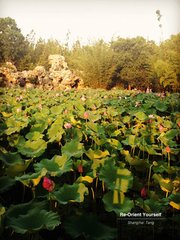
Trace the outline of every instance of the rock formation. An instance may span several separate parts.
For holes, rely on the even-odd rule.
[[[50,55],[48,59],[49,63],[51,66],[48,71],[42,66],[38,66],[33,69],[35,70],[30,70],[26,71],[18,72],[15,66],[11,63],[7,62],[5,66],[4,67],[0,67],[0,85],[1,87],[18,85],[22,87],[31,88],[36,87],[44,89],[49,89],[62,90],[74,88],[82,88],[83,86],[83,81],[77,76],[69,69],[64,57],[65,56],[57,55]]]

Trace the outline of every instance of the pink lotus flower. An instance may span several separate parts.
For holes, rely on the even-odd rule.
[[[88,112],[84,112],[84,118],[87,119],[89,118],[89,113]]]
[[[162,132],[164,131],[164,127],[161,125],[159,125],[159,131]]]
[[[67,130],[68,129],[72,128],[72,127],[71,123],[65,123],[64,126]]]
[[[43,183],[42,184],[43,188],[50,192],[53,191],[53,190],[55,186],[54,180],[53,182],[51,179],[50,179],[46,177],[43,178]]]
[[[140,194],[143,199],[147,198],[147,188],[145,187],[143,187],[140,192]]]
[[[77,168],[79,173],[83,173],[83,167],[81,163],[79,166],[78,164],[78,168]]]
[[[170,147],[168,145],[165,149],[166,153],[170,153],[171,151]]]
[[[68,112],[68,110],[66,108],[64,111],[64,114],[67,114]]]

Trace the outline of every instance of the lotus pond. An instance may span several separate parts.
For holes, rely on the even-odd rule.
[[[18,88],[7,89],[0,89],[1,98],[0,113],[0,216],[0,235],[2,239],[25,240],[44,240],[48,239],[61,240],[77,239],[98,240],[129,239],[128,232],[131,227],[119,223],[123,214],[144,213],[159,213],[166,219],[162,226],[172,226],[169,231],[173,231],[177,238],[177,229],[179,229],[180,196],[179,155],[180,131],[180,94],[170,94],[163,96],[152,93],[147,94],[130,91],[110,90],[112,91],[86,89],[61,92],[55,91],[44,91],[36,89],[27,90]],[[165,233],[161,225],[158,230],[161,237]],[[137,227],[133,239],[138,239],[137,235]]]

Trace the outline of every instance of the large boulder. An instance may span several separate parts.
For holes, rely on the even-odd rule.
[[[0,86],[9,86],[18,85],[21,87],[28,87],[26,88],[38,87],[44,89],[57,89],[62,90],[74,88],[82,88],[83,86],[83,81],[73,72],[69,69],[66,61],[65,60],[64,56],[56,54],[54,55],[50,55],[48,59],[51,66],[47,72],[44,66],[38,66],[36,67],[32,70],[27,70],[19,72],[18,72],[16,68],[12,63],[8,62],[4,66],[0,68]]]
[[[6,62],[0,69],[0,85],[3,86],[12,86],[16,84],[17,82],[17,75],[18,75],[16,67],[10,62]]]
[[[77,76],[69,69],[64,57],[64,56],[56,54],[54,55],[50,55],[48,59],[51,66],[49,70],[49,76],[51,80],[52,78],[52,83],[54,88],[57,89],[59,88],[62,89],[78,88],[80,84],[81,88],[83,85],[82,80]]]
[[[56,71],[61,71],[63,69],[68,69],[67,64],[65,61],[65,60],[64,56],[57,54],[53,54],[55,55],[49,55],[48,59],[49,63],[51,66],[52,67],[48,70],[51,72]]]

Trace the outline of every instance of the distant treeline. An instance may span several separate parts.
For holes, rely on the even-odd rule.
[[[28,36],[24,37],[13,18],[7,18],[0,18],[0,63],[2,66],[5,62],[10,61],[15,64],[18,70],[25,70],[32,69],[38,65],[44,65],[48,70],[48,56],[51,54],[59,54],[64,55],[70,69],[76,72],[84,81],[84,85],[88,87],[110,89],[114,87],[125,88],[135,88],[140,90],[144,90],[150,88],[154,91],[172,91],[176,92],[180,90],[180,33],[176,35],[172,35],[170,39],[164,41],[159,45],[155,44],[155,42],[146,40],[142,37],[130,38],[125,39],[119,37],[107,43],[102,39],[87,45],[83,45],[77,40],[70,49],[68,46],[68,42],[63,45],[56,40],[50,39],[46,41],[40,38],[39,40],[35,42],[33,30]]]

